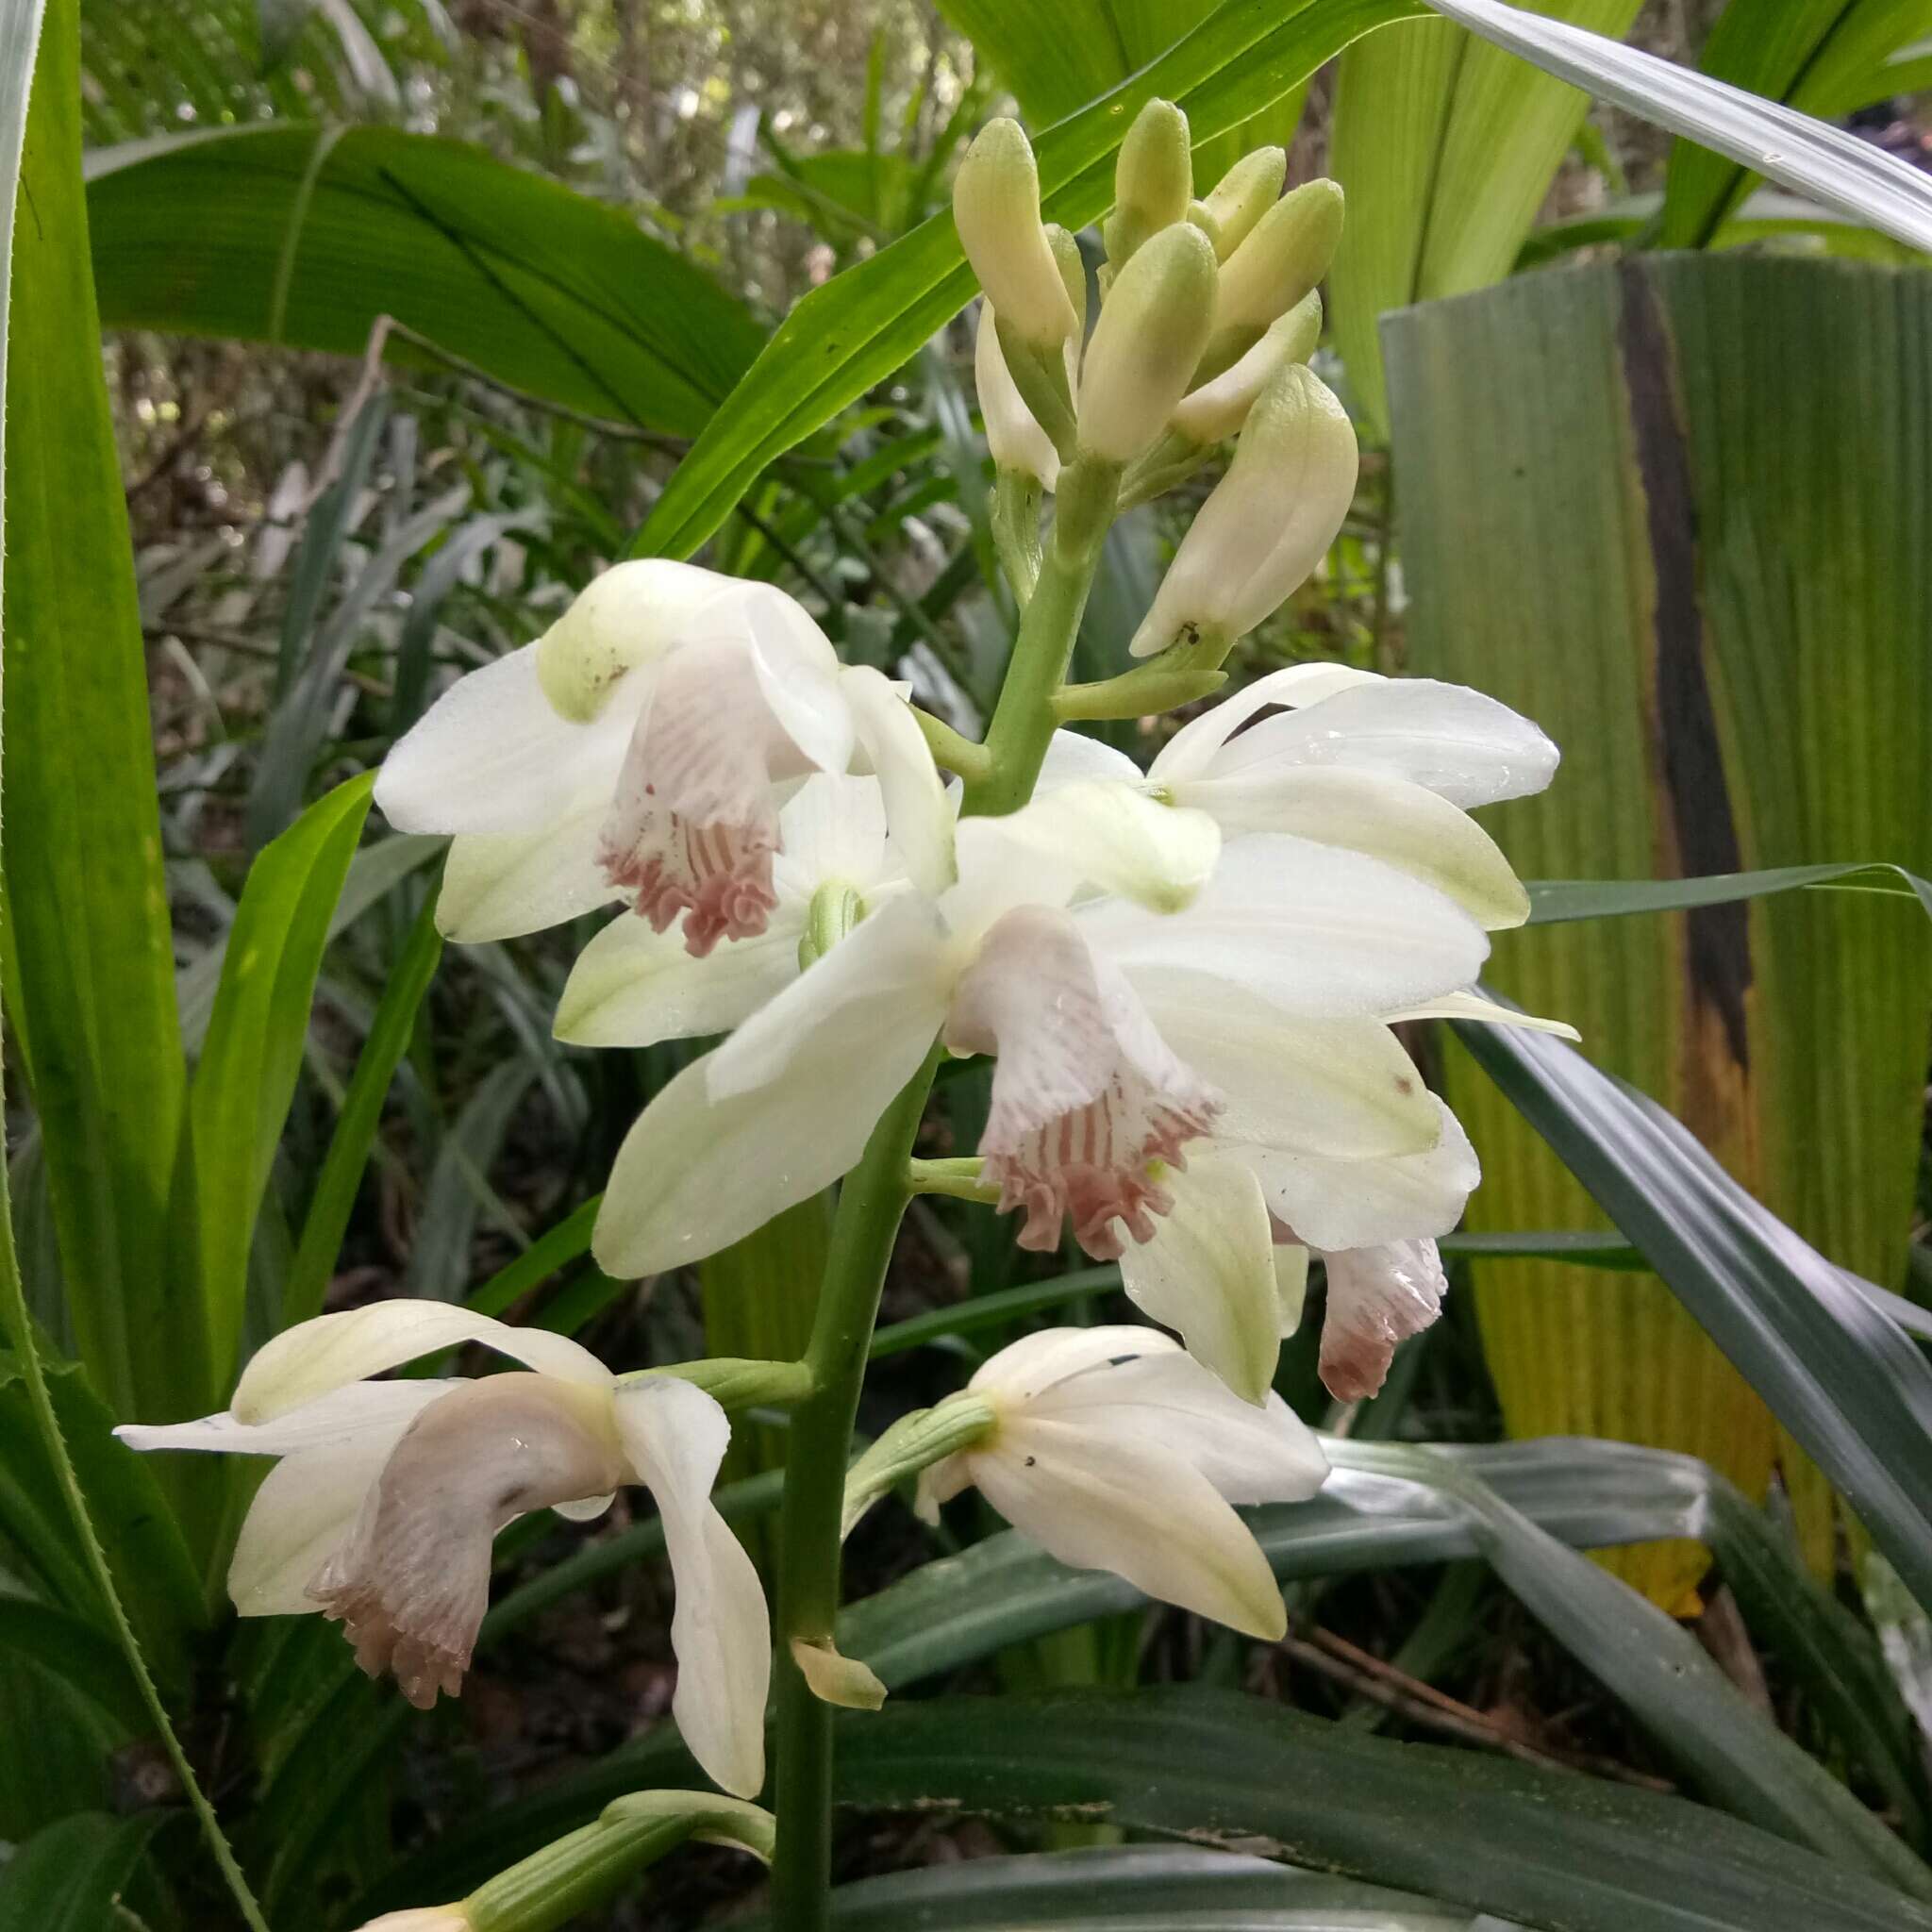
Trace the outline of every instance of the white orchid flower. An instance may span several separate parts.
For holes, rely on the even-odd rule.
[[[763,931],[774,908],[773,864],[781,845],[782,790],[814,771],[844,773],[857,762],[878,775],[908,863],[936,890],[950,874],[939,780],[910,709],[876,669],[842,666],[810,615],[781,591],[663,559],[617,564],[591,584],[541,640],[461,678],[393,748],[377,781],[375,800],[398,830],[455,834],[437,914],[445,936],[470,941],[530,932],[621,899],[660,933],[681,918],[683,941],[692,954]]]
[[[1051,1329],[1026,1337],[992,1357],[972,1376],[967,1392],[991,1406],[995,1419],[986,1436],[923,1472],[918,1491],[921,1513],[936,1518],[937,1507],[971,1485],[1004,1517],[1064,1564],[1117,1574],[1148,1595],[1192,1610],[1257,1637],[1277,1641],[1287,1628],[1281,1594],[1261,1550],[1230,1505],[1305,1500],[1322,1487],[1329,1468],[1314,1435],[1274,1394],[1259,1407],[1241,1401],[1165,1335],[1139,1326]]]
[[[1303,664],[1268,675],[1188,724],[1158,752],[1143,778],[1129,758],[1094,739],[1066,730],[1056,734],[1041,778],[1041,789],[1079,779],[1108,778],[1139,785],[1152,796],[1209,813],[1228,838],[1253,832],[1285,832],[1380,858],[1445,892],[1489,930],[1521,925],[1529,914],[1528,898],[1502,852],[1465,809],[1539,791],[1550,783],[1560,756],[1553,742],[1532,723],[1476,691],[1426,679],[1389,679],[1338,665]]]
[[[711,1253],[834,1180],[855,1164],[878,1117],[941,1036],[952,1052],[995,1054],[991,1108],[978,1151],[1007,1207],[1027,1210],[1021,1244],[1051,1249],[1067,1216],[1089,1252],[1111,1259],[1130,1237],[1146,1240],[1170,1201],[1158,1175],[1219,1112],[1219,1093],[1168,1044],[1113,952],[1140,966],[1141,930],[1186,924],[1194,937],[1157,955],[1149,983],[1216,1012],[1227,982],[1248,979],[1308,1017],[1362,1016],[1468,984],[1487,950],[1479,928],[1438,892],[1371,860],[1285,837],[1240,841],[1267,851],[1224,891],[1222,878],[1241,847],[1216,857],[1220,835],[1206,814],[1160,806],[1127,786],[1068,784],[1008,817],[965,820],[958,829],[959,881],[936,900],[908,893],[875,913],[654,1098],[618,1153],[593,1246],[602,1266],[623,1276],[661,1271]],[[1115,909],[1132,916],[1118,931],[1106,922]],[[1069,910],[1088,891],[1103,897]]]
[[[875,778],[819,773],[804,781],[780,811],[781,843],[772,873],[774,905],[765,930],[756,937],[727,941],[694,957],[676,931],[657,932],[647,921],[622,915],[602,929],[580,953],[560,997],[554,1028],[557,1038],[577,1045],[635,1047],[729,1031],[799,974],[801,946],[816,901],[824,894],[850,893],[854,914],[865,917],[913,886],[890,830],[884,791]]]
[[[1535,1027],[1574,1038],[1574,1030],[1461,993],[1373,1019],[1298,1021],[1240,987],[1224,986],[1211,1008],[1158,973],[1145,976],[1145,1005],[1164,1040],[1220,1091],[1224,1102],[1208,1136],[1183,1147],[1185,1166],[1159,1177],[1172,1204],[1148,1237],[1120,1253],[1124,1288],[1147,1315],[1180,1333],[1190,1351],[1248,1402],[1261,1400],[1274,1376],[1280,1337],[1297,1327],[1310,1248],[1328,1263],[1329,1290],[1321,1369],[1333,1392],[1349,1400],[1378,1388],[1395,1341],[1428,1325],[1440,1307],[1442,1274],[1407,1251],[1455,1228],[1481,1174],[1476,1157],[1454,1113],[1427,1090],[1390,1026],[1438,1015]]]
[[[492,1537],[517,1516],[546,1506],[578,1522],[601,1514],[621,1484],[644,1484],[658,1500],[677,1595],[670,1637],[680,1666],[672,1711],[694,1757],[724,1790],[748,1797],[763,1783],[763,1722],[770,1664],[769,1619],[755,1566],[708,1498],[731,1432],[724,1410],[707,1391],[667,1375],[619,1382],[591,1353],[561,1335],[512,1326],[441,1302],[397,1300],[312,1319],[283,1332],[252,1357],[227,1411],[176,1425],[125,1425],[114,1432],[136,1450],[202,1450],[280,1457],[251,1503],[229,1569],[229,1593],[244,1617],[321,1611],[342,1624],[361,1667],[374,1676],[391,1669],[408,1701],[423,1708],[458,1690],[487,1606]],[[366,1380],[412,1358],[477,1341],[533,1370],[464,1380]]]

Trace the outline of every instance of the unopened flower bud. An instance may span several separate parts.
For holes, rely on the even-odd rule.
[[[1033,344],[1058,344],[1075,330],[1075,317],[1041,218],[1039,177],[1033,153],[1023,129],[1009,118],[991,121],[971,144],[954,182],[954,213],[960,242],[989,299],[998,310],[1006,327]]]
[[[1239,432],[1259,394],[1283,368],[1307,361],[1319,341],[1323,317],[1321,296],[1312,291],[1271,325],[1258,341],[1232,366],[1185,397],[1172,418],[1172,429],[1193,446],[1210,444]]]
[[[1286,177],[1287,155],[1282,147],[1265,147],[1251,152],[1231,167],[1199,205],[1196,218],[1214,242],[1219,259],[1225,261],[1279,197]]]
[[[439,1907],[408,1908],[383,1914],[364,1925],[360,1932],[475,1932],[474,1922],[460,1904]]]
[[[1216,265],[1211,244],[1196,227],[1179,223],[1165,228],[1141,248],[1116,280],[1102,311],[1084,361],[1078,410],[1079,441],[1084,451],[1112,462],[1126,463],[1153,442],[1188,390],[1206,343],[1213,311]]]
[[[1108,266],[1116,275],[1143,243],[1162,228],[1186,219],[1191,191],[1191,164],[1188,121],[1181,109],[1171,102],[1156,99],[1143,106],[1122,143],[1116,165],[1116,208],[1104,227],[1104,241]]]
[[[1271,323],[1299,303],[1326,273],[1341,237],[1344,198],[1339,184],[1324,179],[1306,184],[1272,206],[1222,266],[1218,283],[1212,338],[1207,358],[1210,370],[1224,369],[1247,350]]]
[[[1211,637],[1230,641],[1263,622],[1314,569],[1335,538],[1352,502],[1357,473],[1357,449],[1352,425],[1338,400],[1310,371],[1297,363],[1280,372],[1253,406],[1228,471],[1194,519],[1130,649],[1137,658],[1151,655],[1175,641]]]
[[[1031,476],[1044,489],[1052,490],[1058,477],[1060,461],[1053,444],[1025,406],[1008,370],[998,341],[995,315],[991,303],[982,304],[975,341],[975,380],[988,444],[997,470]]]
[[[1078,352],[1084,337],[1087,316],[1087,271],[1077,240],[1069,230],[1058,224],[1046,224],[1045,232],[1075,318],[1075,326],[1068,341],[1070,367],[1076,366]]]

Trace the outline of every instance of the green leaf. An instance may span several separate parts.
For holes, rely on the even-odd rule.
[[[1716,21],[1698,63],[1701,73],[1832,120],[1859,104],[1859,85],[1882,68],[1887,58],[1924,26],[1922,0],[1730,0]],[[1757,176],[1734,158],[1681,139],[1674,147],[1666,178],[1660,242],[1666,248],[1706,247],[1748,194]]]
[[[1334,330],[1355,396],[1375,431],[1386,440],[1390,423],[1377,325],[1384,311],[1488,285],[1507,275],[1589,108],[1588,98],[1561,81],[1442,21],[1403,24],[1359,40],[1343,53],[1338,69],[1328,166],[1348,195],[1353,218],[1346,224],[1329,278]],[[1638,11],[1635,0],[1553,0],[1541,9],[1575,25],[1621,39]]]
[[[899,241],[806,296],[792,310],[679,467],[636,539],[633,555],[689,556],[719,527],[766,466],[904,365],[974,293],[948,211],[941,211]],[[1047,217],[1075,228],[1101,213],[1112,201],[1112,156],[1140,105],[1158,95],[1174,100],[1188,112],[1197,143],[1271,107],[1359,33],[1419,10],[1410,0],[1303,0],[1285,8],[1272,0],[1224,0],[1213,14],[1161,58],[1039,138],[1036,150]]]
[[[377,126],[329,129],[283,125],[238,128],[130,144],[92,156],[88,196],[105,324],[360,355],[382,314],[501,383],[600,417],[681,434],[696,433],[757,353],[759,331],[744,308],[677,253],[648,238],[620,210],[455,142]],[[391,359],[420,365],[436,359],[392,336]]]
[[[0,1656],[33,1662],[97,1708],[122,1735],[140,1735],[146,1726],[146,1711],[138,1687],[118,1647],[92,1624],[66,1611],[23,1597],[0,1596]]]
[[[17,1849],[0,1872],[0,1932],[103,1932],[116,1923],[115,1907],[158,1827],[168,1822],[168,1812],[157,1811],[122,1819],[99,1812],[79,1813],[48,1825]]]
[[[1845,1496],[1920,1603],[1932,1606],[1932,1367],[1907,1336],[1840,1274],[1730,1179],[1684,1127],[1645,1097],[1603,1074],[1560,1041],[1514,1029],[1457,1027],[1465,1045],[1652,1265]]]
[[[1676,1113],[1748,1190],[1840,1266],[1890,1286],[1906,1267],[1932,971],[1923,903],[1890,880],[1832,874],[1848,854],[1932,873],[1932,656],[1898,641],[1932,635],[1932,580],[1920,566],[1932,507],[1921,338],[1932,327],[1932,277],[1885,268],[1728,255],[1653,256],[1541,274],[1387,320],[1411,672],[1474,684],[1539,722],[1566,754],[1550,791],[1485,817],[1521,874],[1546,877],[1532,929],[1498,938],[1492,978],[1519,1005],[1575,1024],[1592,1058]],[[1475,1277],[1484,1346],[1512,1432],[1617,1434],[1701,1455],[1756,1496],[1780,1461],[1810,1559],[1828,1565],[1835,1541],[1825,1488],[1675,1299],[1647,1283],[1613,1297],[1574,1271],[1524,1270],[1503,1290]],[[1451,1085],[1485,1159],[1473,1228],[1583,1227],[1599,1221],[1587,1197],[1500,1097],[1466,1076]],[[1705,1561],[1690,1546],[1619,1559],[1667,1607],[1680,1607]],[[1577,913],[1675,906],[1673,919],[1556,924]]]
[[[1014,1928],[1091,1927],[1096,1932],[1510,1932],[1503,1922],[1356,1881],[1327,1877],[1242,1854],[1165,1845],[1134,1845],[939,1863],[841,1886],[832,1895],[832,1923],[839,1932],[907,1932],[913,1927],[947,1927],[949,1932],[1014,1932]]]
[[[1915,896],[1932,916],[1932,884],[1901,867],[1882,862],[1808,865],[1686,879],[1530,881],[1527,886],[1531,901],[1530,924],[1541,924],[1723,905],[1807,887],[1866,891],[1894,896]]]
[[[288,1326],[319,1315],[375,1138],[389,1089],[416,1027],[418,1012],[441,956],[442,942],[434,921],[435,894],[431,890],[391,974],[360,1053],[305,1217],[295,1257],[283,1287],[281,1325]]]
[[[1063,120],[1128,80],[1215,13],[1215,0],[1162,0],[1159,5],[1097,0],[943,0],[940,10],[972,41],[976,55],[988,60],[1013,92],[1029,122],[1041,128]],[[1192,126],[1196,192],[1205,192],[1242,154],[1261,145],[1287,145],[1292,139],[1307,91],[1303,82],[1245,121],[1211,137]]]
[[[1078,1817],[1277,1856],[1295,1863],[1391,1886],[1553,1932],[1906,1932],[1932,1927],[1932,1910],[1901,1893],[1739,1822],[1681,1800],[1439,1747],[1384,1742],[1255,1698],[1187,1688],[1159,1688],[1126,1696],[1091,1693],[895,1703],[839,1728],[840,1798],[865,1808],[956,1808],[1007,1817]]]
[[[5,784],[0,795],[0,850],[9,941],[6,1000],[40,1122],[75,1335],[91,1370],[118,1413],[158,1412],[200,1378],[204,1325],[192,1274],[169,1268],[166,1214],[182,1114],[183,1080],[143,652],[119,463],[103,377],[79,173],[78,96],[72,21],[63,15],[42,56],[54,78],[38,89],[26,130],[12,244],[5,443]],[[7,8],[4,126],[14,142],[39,7]],[[10,146],[2,189],[11,210],[15,185]]]
[[[1735,87],[1680,68],[1659,58],[1493,0],[1428,0],[1436,10],[1516,55],[1659,126],[1672,130],[1920,249],[1932,248],[1932,185],[1908,164],[1856,136]]]
[[[194,1181],[212,1347],[210,1402],[225,1384],[242,1331],[246,1294],[248,1252],[259,1206],[300,1071],[317,978],[334,913],[366,819],[375,774],[338,786],[264,850],[252,866],[228,940],[221,982],[191,1092]]]

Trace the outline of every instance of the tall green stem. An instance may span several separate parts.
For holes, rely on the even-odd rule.
[[[825,1643],[832,1636],[840,1601],[841,1509],[852,1430],[881,1289],[908,1193],[908,1165],[937,1063],[936,1053],[898,1094],[875,1126],[861,1160],[841,1185],[826,1270],[805,1361],[812,1375],[813,1391],[792,1413],[779,1539],[780,1585],[777,1627],[776,1799],[780,1824],[774,1874],[775,1922],[788,1932],[812,1932],[825,1924],[830,1878],[831,1711],[810,1690],[792,1657],[791,1642]]]
[[[860,1161],[841,1184],[826,1269],[806,1357],[812,1391],[792,1412],[780,1527],[776,1657],[774,1924],[783,1932],[824,1932],[829,1911],[832,1782],[831,1710],[808,1688],[792,1657],[793,1641],[818,1644],[831,1641],[840,1602],[841,1510],[854,1420],[887,1266],[909,1192],[909,1159],[939,1058],[938,1049],[878,1120]],[[1056,724],[1052,698],[1064,676],[1117,491],[1118,469],[1083,462],[1063,471],[1058,529],[1047,546],[986,739],[987,769],[968,781],[963,810],[993,816],[1014,810],[1030,797]]]

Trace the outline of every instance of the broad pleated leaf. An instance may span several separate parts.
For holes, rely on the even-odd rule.
[[[362,355],[377,317],[385,314],[497,380],[603,418],[693,435],[757,354],[759,333],[746,309],[700,270],[611,207],[453,141],[387,128],[242,127],[129,144],[91,157],[88,198],[105,324]],[[391,358],[435,367],[435,358],[391,337]]]
[[[1499,808],[1488,823],[1522,873],[1573,882],[1822,866],[1852,855],[1932,871],[1932,657],[1900,643],[1932,635],[1932,575],[1923,533],[1932,520],[1932,404],[1919,347],[1932,323],[1932,282],[1907,272],[1725,257],[1658,258],[1545,274],[1391,318],[1386,328],[1402,495],[1411,670],[1476,683],[1549,729],[1566,760],[1546,795]],[[1663,1101],[1745,1184],[1835,1262],[1882,1285],[1899,1280],[1909,1224],[1932,958],[1922,903],[1904,892],[1795,891],[1741,902],[1726,887],[1666,885],[1648,903],[1692,908],[1672,920],[1572,923],[1504,937],[1491,962],[1494,981],[1526,1007],[1576,1024],[1592,1058]],[[1670,1295],[1636,1278],[1607,1295],[1600,1280],[1538,1267],[1533,1284],[1478,1289],[1486,1345],[1513,1431],[1621,1436],[1695,1452],[1758,1494],[1779,1446],[1768,1414]],[[1588,1225],[1594,1217],[1557,1162],[1479,1082],[1456,1084],[1487,1174],[1471,1209],[1477,1230]],[[1694,1583],[1701,1557],[1680,1550],[1625,1570],[1669,1605]],[[1786,1458],[1811,1551],[1829,1554],[1828,1504],[1797,1457]],[[1644,888],[1564,886],[1544,909],[1574,915]]]
[[[1400,25],[1357,41],[1340,58],[1330,137],[1329,170],[1348,192],[1352,213],[1329,276],[1329,312],[1354,395],[1381,439],[1390,433],[1378,331],[1384,311],[1488,285],[1507,275],[1590,105],[1587,95],[1505,51],[1439,19]],[[1619,40],[1638,11],[1637,0],[1557,0],[1539,10]]]
[[[1932,1925],[1932,1907],[1757,1829],[1682,1800],[1433,1746],[1391,1743],[1239,1694],[1168,1686],[1133,1692],[897,1702],[839,1728],[840,1796],[869,1808],[957,1808],[1006,1817],[1078,1817],[1277,1856],[1556,1932],[1914,1932]]]

